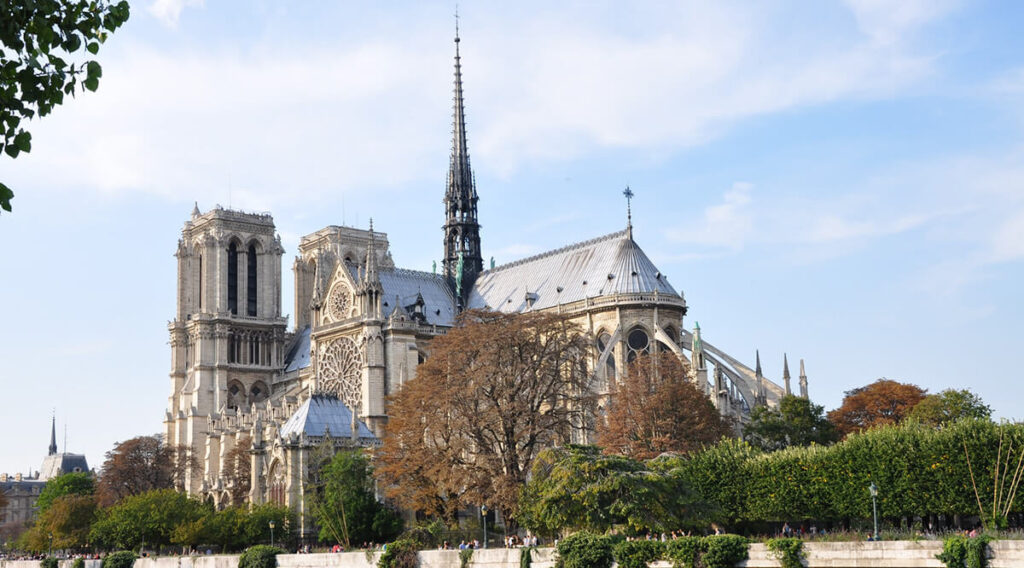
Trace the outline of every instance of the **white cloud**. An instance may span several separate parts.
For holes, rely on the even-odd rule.
[[[701,220],[690,225],[668,230],[667,235],[670,240],[681,243],[696,244],[713,247],[723,247],[735,250],[741,249],[754,230],[754,222],[751,193],[754,186],[745,182],[736,182],[730,189],[724,192],[721,203],[705,207]]]
[[[960,2],[953,0],[903,0],[899,2],[888,0],[845,0],[846,5],[850,8],[861,30],[879,44],[890,45],[906,39],[906,35],[913,32],[920,27],[953,11]]]
[[[186,7],[198,7],[204,5],[204,0],[155,0],[148,6],[148,11],[165,25],[170,28],[176,28],[182,11]]]

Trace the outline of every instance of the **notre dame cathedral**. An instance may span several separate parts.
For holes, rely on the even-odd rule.
[[[336,447],[376,446],[387,420],[386,397],[414,377],[431,338],[446,332],[462,309],[483,308],[508,312],[553,311],[570,316],[593,342],[589,365],[597,390],[605,392],[637,354],[658,350],[675,353],[722,414],[743,422],[756,404],[775,405],[791,389],[788,362],[784,365],[782,386],[763,377],[759,355],[753,369],[704,341],[696,323],[690,332],[683,326],[688,304],[633,239],[631,220],[621,230],[503,265],[484,268],[477,210],[478,197],[467,146],[459,46],[456,36],[453,142],[444,200],[443,261],[439,274],[395,267],[385,232],[330,225],[302,238],[293,265],[295,284],[294,329],[282,315],[282,247],[271,216],[217,208],[203,213],[196,207],[186,222],[176,252],[178,267],[177,312],[169,327],[172,356],[171,389],[165,421],[167,444],[187,446],[202,465],[185,480],[186,490],[223,506],[231,503],[233,478],[226,473],[229,454],[241,444],[251,448],[251,503],[275,502],[293,507],[301,520],[306,518],[302,496],[310,450],[326,441]],[[801,360],[799,380],[800,396],[807,396],[807,381]]]

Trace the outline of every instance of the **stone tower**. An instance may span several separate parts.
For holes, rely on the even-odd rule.
[[[453,137],[450,164],[444,201],[445,209],[443,272],[456,292],[456,301],[461,309],[478,274],[483,271],[480,238],[480,227],[477,216],[478,197],[468,151],[465,120],[459,47],[460,38],[456,27],[455,48],[455,77],[453,123]]]
[[[281,316],[281,262],[283,251],[271,216],[222,209],[218,207],[204,214],[196,207],[183,229],[176,254],[178,265],[177,309],[175,318],[169,325],[172,352],[171,391],[165,423],[167,443],[173,447],[185,447],[205,466],[202,476],[190,475],[182,483],[190,495],[204,490],[204,480],[215,479],[221,472],[215,470],[221,460],[205,454],[231,451],[227,444],[220,445],[218,432],[210,430],[210,422],[223,416],[249,412],[252,405],[267,398],[284,359],[286,319]]]

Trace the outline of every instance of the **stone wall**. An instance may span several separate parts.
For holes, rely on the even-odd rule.
[[[942,549],[942,541],[887,541],[883,542],[805,542],[806,561],[807,568],[944,568],[935,557]],[[292,554],[278,556],[279,568],[374,568],[380,553],[352,552],[337,554]],[[193,556],[149,558],[137,560],[134,568],[237,568],[238,555],[219,556]],[[1024,567],[1024,541],[1012,540],[1001,540],[991,543],[992,557],[989,566],[993,568]],[[474,568],[519,568],[520,549],[489,549],[474,551],[470,566]],[[459,551],[424,551],[420,553],[421,568],[460,568]],[[769,556],[765,544],[753,544],[750,548],[750,559],[738,566],[750,568],[776,568],[780,563]],[[535,549],[532,555],[532,568],[554,568],[554,549]],[[0,561],[0,568],[40,568],[39,561]],[[100,568],[100,561],[87,560],[85,568]],[[672,568],[669,562],[656,562],[650,568]],[[59,568],[71,568],[71,561],[62,561]]]

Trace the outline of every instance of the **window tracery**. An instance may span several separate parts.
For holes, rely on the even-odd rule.
[[[636,359],[641,354],[649,353],[650,347],[650,340],[646,331],[641,328],[634,328],[627,337],[627,362],[630,363]]]
[[[333,321],[339,321],[348,318],[350,314],[351,302],[351,295],[347,287],[339,283],[332,288],[328,299],[327,312],[328,318]]]
[[[320,345],[317,360],[317,372],[321,391],[336,394],[352,411],[357,412],[360,406],[361,396],[361,376],[362,358],[358,346],[352,338],[342,337]]]

